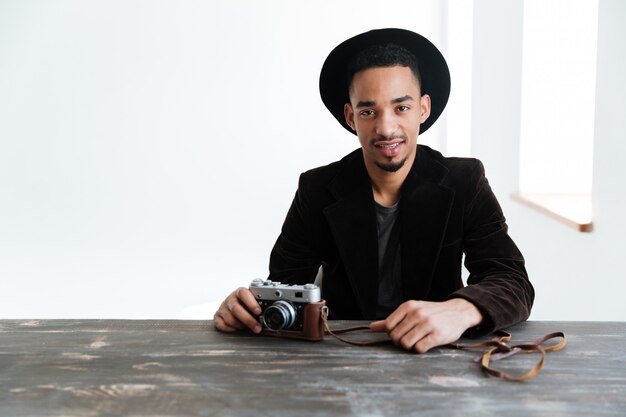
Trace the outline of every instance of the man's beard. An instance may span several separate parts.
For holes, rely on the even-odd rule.
[[[407,158],[406,157],[400,161],[396,163],[391,162],[389,163],[384,163],[376,161],[375,164],[381,169],[387,172],[392,172],[390,173],[396,172],[403,167],[406,162]]]

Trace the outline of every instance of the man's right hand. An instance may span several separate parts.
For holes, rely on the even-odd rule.
[[[214,316],[214,322],[217,329],[226,332],[233,332],[237,330],[248,329],[255,333],[261,333],[261,326],[257,319],[252,314],[257,316],[261,314],[261,308],[251,291],[247,288],[241,287],[234,291],[224,300]]]

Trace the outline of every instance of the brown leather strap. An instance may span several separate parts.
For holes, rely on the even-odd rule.
[[[517,345],[509,346],[506,342],[510,341],[510,335],[495,338],[489,341],[475,344],[451,344],[446,346],[455,349],[478,349],[487,347],[491,348],[482,354],[480,360],[481,366],[484,372],[492,376],[500,378],[509,381],[514,381],[521,382],[532,378],[538,374],[544,365],[546,352],[556,351],[565,347],[567,343],[565,334],[562,332],[555,332],[546,335],[534,341]],[[539,353],[542,357],[532,369],[525,373],[520,375],[515,375],[496,369],[491,366],[491,362],[515,355],[521,353]],[[543,348],[542,344],[554,338],[561,338],[560,342],[544,347]]]
[[[484,372],[492,376],[508,381],[514,381],[519,382],[529,380],[538,374],[544,365],[546,352],[558,351],[567,345],[566,335],[562,332],[556,332],[548,334],[531,342],[511,346],[507,344],[512,338],[511,334],[503,331],[496,331],[496,337],[488,341],[471,344],[450,344],[443,346],[448,348],[468,350],[489,348],[478,359]],[[492,367],[490,362],[513,356],[520,353],[539,353],[541,357],[537,364],[529,371],[521,375],[513,375]],[[323,307],[321,313],[324,328],[326,333],[345,343],[361,346],[367,346],[389,344],[392,340],[362,341],[354,341],[338,336],[338,334],[359,330],[369,330],[369,326],[361,326],[331,330],[328,323],[328,307]],[[561,341],[544,347],[543,343],[556,338],[561,338]]]
[[[342,342],[354,345],[363,346],[368,346],[388,344],[391,343],[391,340],[365,341],[356,341],[347,339],[337,335],[353,331],[362,330],[370,330],[369,326],[360,326],[338,329],[331,330],[328,323],[328,307],[323,307],[321,311],[322,319],[324,325],[325,333],[331,335]]]

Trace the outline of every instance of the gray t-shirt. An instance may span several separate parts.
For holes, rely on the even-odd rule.
[[[376,216],[377,216],[379,273],[378,274],[379,283],[378,292],[378,303],[376,315],[379,320],[385,318],[399,306],[403,298],[401,276],[400,237],[400,229],[397,220],[399,212],[399,202],[390,207],[383,206],[375,202]]]

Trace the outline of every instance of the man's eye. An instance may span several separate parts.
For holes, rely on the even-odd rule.
[[[363,117],[368,117],[374,114],[375,113],[371,110],[363,110],[358,114]]]
[[[398,106],[397,109],[398,111],[403,112],[408,111],[410,108],[408,106],[402,105],[400,106]]]

